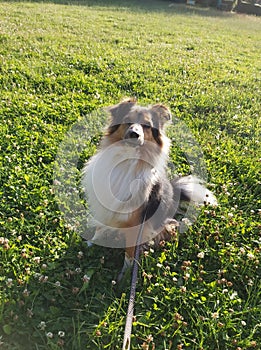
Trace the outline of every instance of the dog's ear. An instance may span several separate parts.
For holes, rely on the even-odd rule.
[[[111,114],[112,118],[111,124],[113,125],[117,125],[121,124],[121,122],[124,116],[126,116],[134,105],[136,104],[136,100],[133,98],[127,98],[129,99],[124,99],[123,101],[116,105],[112,106],[107,109],[110,114]]]
[[[165,123],[170,121],[171,119],[171,113],[169,109],[165,106],[161,104],[156,104],[151,107],[151,110],[153,118],[153,122],[155,126],[159,129],[162,129]]]

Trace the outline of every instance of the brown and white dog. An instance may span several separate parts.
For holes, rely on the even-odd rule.
[[[173,219],[181,199],[193,201],[195,197],[197,202],[215,204],[216,200],[212,193],[203,186],[197,178],[189,176],[183,177],[171,182],[167,179],[166,169],[168,160],[170,141],[164,133],[165,126],[171,119],[170,109],[160,103],[147,107],[141,107],[132,99],[127,99],[108,109],[111,119],[98,151],[87,163],[83,170],[82,185],[88,198],[88,204],[94,220],[96,231],[92,241],[109,246],[116,246],[111,238],[107,241],[106,231],[115,231],[124,237],[125,253],[124,269],[129,266],[134,254],[134,248],[136,244],[138,233],[144,217],[145,221],[142,237],[142,243],[153,239],[163,230],[166,220]]]

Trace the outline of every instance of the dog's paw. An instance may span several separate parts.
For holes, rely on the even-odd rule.
[[[155,246],[161,246],[167,241],[177,241],[178,239],[178,233],[177,229],[179,225],[179,224],[176,220],[172,219],[167,219],[164,224],[164,226],[161,232],[155,237],[154,242]]]

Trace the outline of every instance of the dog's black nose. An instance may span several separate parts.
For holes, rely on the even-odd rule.
[[[143,130],[141,125],[139,124],[134,124],[130,125],[125,135],[126,138],[138,139],[142,134],[143,136]]]
[[[139,134],[134,131],[130,131],[128,136],[130,137],[128,138],[138,139],[139,138]]]
[[[142,127],[140,124],[132,124],[127,130],[124,136],[124,138],[130,145],[135,146],[139,146],[143,145],[144,141],[144,135]]]

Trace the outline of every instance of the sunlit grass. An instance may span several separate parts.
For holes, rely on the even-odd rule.
[[[105,6],[102,1],[74,2],[70,5],[49,3],[0,2],[0,80],[1,102],[0,107],[1,163],[0,252],[0,339],[2,349],[75,349],[121,349],[129,288],[129,280],[119,287],[113,283],[122,264],[123,252],[99,247],[88,248],[67,224],[60,212],[53,193],[53,167],[59,145],[70,126],[80,118],[99,108],[116,103],[124,96],[136,96],[142,104],[163,102],[171,108],[173,115],[185,122],[202,149],[207,167],[209,181],[218,198],[219,208],[203,208],[196,223],[179,238],[179,245],[167,244],[154,252],[150,251],[141,261],[132,343],[133,349],[153,349],[154,343],[156,349],[257,349],[261,342],[260,267],[260,37],[261,22],[259,18],[225,13],[213,10],[175,5],[169,8],[169,1],[137,3],[112,1]],[[189,169],[180,150],[175,148],[174,139],[171,158],[178,172],[186,173]],[[93,151],[93,145],[83,153],[87,158]]]

